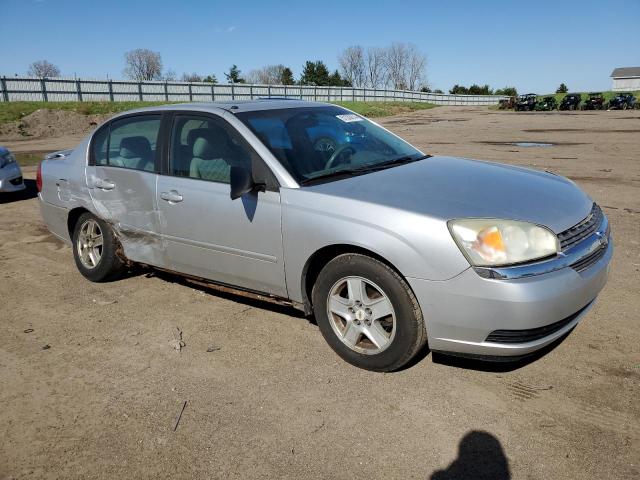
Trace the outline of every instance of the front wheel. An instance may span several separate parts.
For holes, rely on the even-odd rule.
[[[322,335],[334,351],[347,362],[364,369],[385,372],[396,370],[408,363],[426,343],[427,337],[422,313],[415,296],[405,280],[394,270],[386,264],[361,254],[343,254],[331,260],[320,273],[313,290],[313,300],[315,317]]]
[[[81,215],[76,224],[73,235],[73,252],[76,265],[82,275],[93,282],[101,282],[115,278],[125,268],[125,263],[117,253],[119,243],[112,230],[106,222],[87,212]]]

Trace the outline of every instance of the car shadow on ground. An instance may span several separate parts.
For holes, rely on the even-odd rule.
[[[7,193],[0,193],[0,204],[4,204],[36,198],[38,194],[35,180],[25,179],[24,182],[26,188],[22,191]]]
[[[568,337],[572,333],[572,329],[548,345],[528,355],[519,358],[499,357],[495,357],[488,359],[451,355],[440,352],[432,352],[432,361],[435,363],[457,368],[486,372],[510,372],[524,367],[536,361],[550,353]]]
[[[204,281],[199,281],[179,274],[153,268],[134,265],[119,279],[139,276],[156,277],[165,281],[194,289],[210,295],[244,305],[277,313],[308,321],[311,325],[317,325],[314,315],[306,315],[299,310],[289,305],[271,302],[258,298],[266,295],[244,296],[235,291],[220,290],[215,284]],[[480,358],[459,356],[431,351],[427,345],[420,350],[411,360],[397,371],[402,371],[410,369],[424,361],[430,354],[434,363],[452,367],[485,372],[510,372],[524,367],[536,361],[553,350],[571,334],[573,329],[552,343],[533,353],[521,358],[514,359],[507,357],[500,358],[496,357],[490,360]]]
[[[511,478],[508,460],[500,442],[495,436],[485,431],[474,430],[467,433],[461,440],[459,444],[458,457],[444,470],[435,471],[428,480],[508,480]]]

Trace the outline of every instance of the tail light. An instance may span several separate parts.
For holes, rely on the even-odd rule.
[[[36,181],[37,191],[40,192],[42,191],[42,163],[41,161],[38,165],[37,172]]]

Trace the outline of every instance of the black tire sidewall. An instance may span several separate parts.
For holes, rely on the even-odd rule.
[[[358,254],[343,254],[330,261],[320,273],[313,290],[313,300],[315,317],[322,335],[334,351],[347,362],[364,369],[376,371],[393,371],[404,365],[412,358],[422,345],[426,336],[423,319],[415,297],[406,283],[398,274],[387,265],[372,258]],[[334,332],[328,317],[327,300],[330,290],[337,281],[347,276],[357,276],[362,277],[374,283],[382,289],[392,303],[396,318],[396,330],[394,339],[391,345],[381,353],[372,355],[361,354],[352,350],[343,343]]]
[[[118,256],[116,252],[119,244],[111,228],[107,223],[90,213],[84,213],[79,217],[74,229],[72,241],[73,252],[76,265],[81,274],[86,278],[94,282],[100,282],[112,279],[118,272],[122,270],[124,263]],[[77,246],[78,236],[82,226],[89,219],[96,221],[101,229],[103,237],[103,245],[102,254],[98,265],[94,268],[90,269],[84,266],[81,262]]]

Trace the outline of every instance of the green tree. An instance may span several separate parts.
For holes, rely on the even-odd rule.
[[[229,72],[224,74],[226,78],[228,82],[229,83],[245,83],[245,81],[241,76],[241,72],[235,63],[230,68]]]
[[[515,87],[508,87],[508,86],[501,89],[497,89],[494,93],[497,95],[513,96],[517,96],[518,95],[517,90]]]
[[[218,82],[217,78],[215,74],[212,74],[208,75],[202,80],[203,82],[217,84]]]
[[[556,91],[556,93],[566,93],[568,92],[568,88],[566,84],[563,83],[562,82]]]
[[[293,85],[295,82],[292,71],[290,68],[286,67],[281,71],[280,79],[280,83],[283,85]]]
[[[426,93],[430,93],[432,92],[431,88],[427,86],[424,86],[420,88],[420,92]]]
[[[450,94],[466,94],[470,93],[468,88],[461,85],[455,84],[449,91]]]
[[[342,77],[337,69],[330,75],[329,80],[329,84],[327,85],[334,86],[351,86],[351,82],[350,82],[345,78]]]
[[[491,88],[487,85],[480,86],[476,84],[474,84],[469,87],[468,92],[469,94],[474,95],[489,95],[493,94],[493,92]]]
[[[325,86],[330,84],[330,78],[329,71],[324,62],[319,60],[317,61],[306,61],[300,78],[300,85],[312,85]]]

